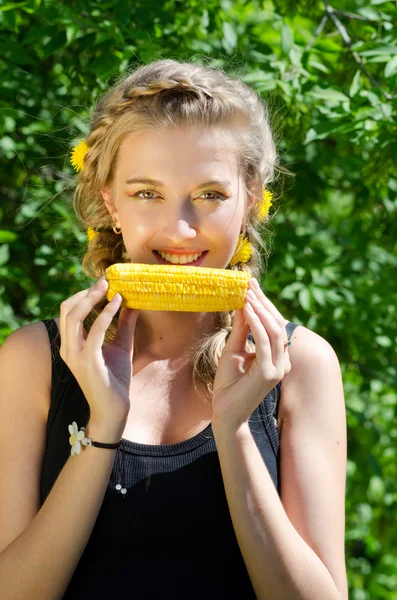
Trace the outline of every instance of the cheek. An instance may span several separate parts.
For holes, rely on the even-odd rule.
[[[241,218],[237,211],[226,211],[222,214],[220,213],[211,216],[209,220],[208,229],[212,231],[216,237],[219,237],[225,245],[233,244],[237,236],[239,235],[242,221],[242,216]]]
[[[136,206],[128,206],[124,205],[119,211],[120,218],[123,224],[123,230],[130,236],[140,236],[147,235],[159,226],[162,220],[161,211],[153,210],[153,207],[149,208],[144,208]]]

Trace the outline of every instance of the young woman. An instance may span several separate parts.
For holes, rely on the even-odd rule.
[[[74,150],[74,164],[80,172],[74,203],[75,212],[90,234],[83,269],[98,280],[92,288],[80,291],[60,304],[60,316],[21,327],[9,336],[0,350],[1,397],[0,402],[0,576],[3,600],[110,598],[179,599],[344,600],[348,598],[344,551],[344,507],[346,460],[346,431],[344,397],[339,362],[331,346],[319,335],[284,318],[258,285],[263,245],[260,229],[267,220],[271,194],[268,189],[278,162],[265,107],[252,89],[218,69],[172,60],[162,60],[143,66],[122,78],[97,102],[87,140]],[[251,274],[245,308],[222,313],[122,309],[120,295],[107,303],[105,268],[119,262],[156,264],[170,262],[219,269],[245,270]]]

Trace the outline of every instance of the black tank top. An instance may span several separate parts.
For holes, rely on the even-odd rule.
[[[239,548],[228,508],[215,442],[210,423],[203,431],[188,440],[169,445],[147,445],[123,439],[124,447],[126,496],[116,492],[117,454],[101,508],[91,535],[63,598],[69,600],[121,598],[139,600],[158,600],[163,597],[178,600],[214,599],[247,600],[256,598]],[[52,393],[47,425],[47,439],[41,478],[41,504],[43,504],[70,454],[68,425],[76,421],[79,428],[88,424],[89,406],[75,378],[59,354],[60,338],[55,319],[43,320],[51,342],[52,364]],[[252,434],[276,488],[280,493],[279,462],[279,441],[276,423],[281,386],[281,381],[264,399],[251,416],[249,423]],[[288,323],[286,329],[289,340],[298,324]]]

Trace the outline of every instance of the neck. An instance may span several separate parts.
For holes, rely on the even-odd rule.
[[[219,328],[219,314],[209,312],[203,313],[168,311],[147,311],[141,310],[136,324],[135,335],[135,346],[137,354],[150,357],[154,360],[163,360],[167,359],[182,360],[190,355],[192,346],[214,332]]]

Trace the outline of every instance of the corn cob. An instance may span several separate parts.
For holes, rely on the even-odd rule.
[[[234,310],[243,308],[245,304],[245,298],[251,274],[247,272],[201,267],[190,267],[179,265],[166,265],[131,263],[116,263],[106,269],[106,277],[109,283],[107,298],[109,302],[117,292],[122,296],[121,307],[150,310],[200,312],[210,312]]]

